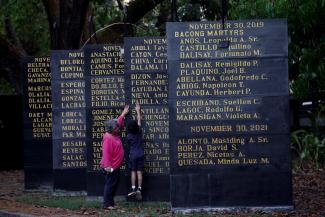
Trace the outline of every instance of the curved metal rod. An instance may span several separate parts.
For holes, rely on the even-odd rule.
[[[130,23],[118,22],[119,23],[114,23],[101,28],[102,29],[100,29],[95,32],[88,38],[80,49],[83,49],[86,44],[91,40],[91,38],[99,32],[104,30],[105,29],[114,25],[118,25],[122,24],[126,25],[124,24],[131,25],[137,27],[135,24]]]

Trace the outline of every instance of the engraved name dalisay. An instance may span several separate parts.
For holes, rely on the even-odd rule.
[[[281,54],[285,43],[279,43],[271,48],[266,43],[271,40],[275,40],[286,34],[281,25],[275,25],[267,21],[260,21],[230,21],[226,23],[224,30],[220,23],[207,22],[203,23],[169,23],[168,33],[169,83],[170,81],[169,96],[173,101],[173,119],[176,127],[185,124],[190,127],[184,127],[183,133],[175,134],[176,138],[182,134],[186,137],[175,140],[174,148],[177,160],[173,163],[179,167],[195,165],[205,165],[209,166],[228,165],[269,164],[269,157],[262,154],[253,153],[251,157],[244,151],[252,145],[265,144],[271,145],[272,141],[268,133],[274,126],[270,127],[269,115],[261,111],[266,108],[268,99],[262,96],[287,95],[286,59],[281,58],[288,53]],[[263,132],[263,136],[257,136],[247,137],[245,133],[256,134]],[[202,132],[210,133],[207,137],[195,138]],[[230,42],[227,48],[220,47],[221,42]],[[193,144],[185,142],[188,136],[192,137]],[[280,30],[277,34],[268,34],[269,29],[273,31]],[[214,132],[223,132],[222,136],[215,137]],[[232,134],[243,134],[235,137]],[[269,56],[273,58],[259,58]],[[279,79],[282,75],[283,79]]]

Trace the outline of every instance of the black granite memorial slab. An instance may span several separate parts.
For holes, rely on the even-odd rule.
[[[124,37],[124,50],[125,64],[126,74],[131,73],[150,73],[167,72],[167,47],[166,38],[162,37]]]
[[[170,144],[171,200],[173,210],[230,207],[272,207],[279,206],[292,208],[291,166],[290,152],[289,125],[287,38],[287,27],[286,20],[277,19],[273,20],[250,20],[226,21],[224,30],[220,22],[167,23],[169,91],[170,119]],[[230,43],[228,47],[222,47],[221,43],[226,41]]]
[[[220,97],[225,98],[225,97],[259,95],[288,95],[288,64],[285,58],[263,58],[259,59],[237,59],[239,60],[226,59],[204,60],[200,61],[188,60],[174,61],[168,62],[172,72],[170,75],[169,94],[169,98],[193,98],[197,97],[202,98]]]
[[[85,116],[86,118],[86,112],[85,110],[73,109],[75,110],[69,109],[53,109],[53,126],[57,126],[56,127],[53,131],[53,139],[58,140],[62,138],[69,140],[77,138],[77,139],[81,139],[79,142],[84,143],[86,127]]]
[[[83,52],[78,50],[52,51],[51,58],[52,83],[53,125],[53,160],[54,190],[58,189],[63,190],[79,191],[86,190],[86,168],[87,164],[86,157],[86,115],[85,92],[85,84]]]
[[[50,58],[48,57],[27,57],[22,60],[23,82],[23,103],[24,137],[24,163],[25,189],[33,189],[46,187],[50,187],[52,184],[52,120],[51,87]]]
[[[52,138],[52,112],[51,108],[49,109],[43,109],[31,110],[35,112],[24,113],[24,118],[24,140],[28,141],[32,141],[35,140],[35,142],[39,140],[43,140],[45,139]],[[46,107],[47,106],[51,107],[51,105],[47,103]],[[52,150],[52,143],[50,146]],[[39,105],[42,103],[38,103]]]
[[[87,145],[87,192],[88,196],[98,196],[103,194],[103,186],[104,178],[100,166],[100,162],[102,155],[101,146],[102,138],[105,132],[104,122],[109,119],[117,118],[121,113],[125,104],[125,91],[124,64],[120,45],[91,45],[84,48],[85,58],[85,74],[87,117],[87,138],[89,138]],[[122,165],[121,170],[119,187],[117,191],[117,195],[127,195],[125,165]],[[125,131],[121,131],[120,135],[123,139],[125,136]]]
[[[23,115],[23,101],[22,94],[17,95],[0,95],[0,101],[2,102],[2,106],[0,106],[0,118],[1,122],[0,133],[0,138],[2,138],[2,142],[0,156],[0,171],[11,170],[20,170],[24,168],[24,138]]]
[[[85,157],[86,153],[86,141],[85,139],[81,140],[78,136],[73,135],[73,137],[66,139],[63,141],[60,139],[53,139],[53,145],[60,146],[62,146],[62,151],[60,150],[54,150],[53,153],[56,157],[53,163],[56,165],[66,169],[70,169],[72,170],[76,168],[84,168],[87,166]]]
[[[125,70],[126,102],[130,105],[133,110],[130,118],[135,120],[136,114],[134,110],[135,104],[140,104],[141,108],[141,128],[143,135],[143,144],[145,156],[145,162],[143,186],[143,199],[149,201],[169,201],[170,197],[169,190],[169,120],[168,94],[167,53],[167,48],[166,39],[162,37],[140,37],[138,38],[124,38],[124,48]],[[129,179],[128,186],[131,186],[131,180]]]
[[[126,101],[130,104],[134,104],[138,103],[141,105],[167,105],[168,103],[167,98],[168,100],[168,82],[167,84],[168,78],[166,72],[152,73],[144,73],[138,72],[140,73],[126,74],[126,86],[129,94],[127,96],[128,100]]]
[[[62,79],[64,80],[53,80],[52,85],[53,85],[58,88],[54,91],[53,100],[53,109],[72,110],[78,110],[81,108],[85,108],[85,83],[83,79],[73,80],[67,80],[69,81]]]
[[[242,208],[245,207],[251,207],[253,203],[255,207],[260,206],[265,207],[269,207],[271,202],[274,206],[283,206],[283,204],[291,204],[292,200],[292,195],[286,193],[287,189],[292,185],[290,176],[291,172],[274,172],[254,171],[244,170],[246,171],[226,172],[215,172],[202,175],[203,174],[171,175],[171,194],[172,202],[178,209],[187,208],[229,207],[229,203],[234,207]],[[259,197],[259,200],[254,199]]]
[[[287,136],[279,134],[260,136],[262,135],[248,136],[249,135],[223,136],[215,134],[205,137],[201,136],[183,137],[176,137],[176,142],[177,146],[171,148],[171,152],[174,153],[171,157],[172,174],[186,174],[190,173],[201,174],[228,171],[230,170],[234,172],[237,171],[253,169],[257,171],[268,171],[272,172],[281,171],[289,171],[290,167],[290,158],[287,154],[290,150],[289,148],[290,140]],[[281,145],[286,144],[287,146]]]
[[[221,22],[196,22],[168,23],[167,33],[168,45],[168,62],[175,60],[186,59],[216,59],[231,58],[235,59],[240,58],[272,57],[288,55],[287,42],[288,42],[287,23],[285,19],[267,19],[265,20],[230,20],[225,23],[225,28],[224,30]],[[223,41],[229,41],[229,47],[225,48],[221,48],[219,44]]]
[[[52,153],[52,146],[44,146],[44,141],[38,140],[40,141],[30,140],[24,140],[25,144],[24,155],[25,156],[24,161],[24,169],[25,189],[51,188],[53,180],[52,179],[52,161],[49,161],[49,154],[45,153]]]
[[[177,136],[196,135],[209,135],[212,133],[216,133],[220,135],[229,134],[283,134],[281,133],[289,134],[290,126],[287,120],[289,116],[289,102],[287,96],[277,96],[264,97],[254,96],[256,97],[234,98],[199,99],[185,100],[170,100],[170,127],[173,132],[177,131]]]

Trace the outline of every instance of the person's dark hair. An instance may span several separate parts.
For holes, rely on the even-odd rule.
[[[117,120],[118,119],[113,119],[105,121],[105,131],[109,133],[111,133],[118,127]]]
[[[134,134],[138,134],[140,131],[140,129],[137,123],[138,122],[134,120],[130,120],[129,122],[128,120],[127,127],[127,131],[132,133]]]

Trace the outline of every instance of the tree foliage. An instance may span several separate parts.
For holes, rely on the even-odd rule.
[[[42,1],[38,0],[30,0],[26,1],[14,0],[0,0],[0,34],[4,35],[4,36],[14,44],[17,45],[16,43],[20,43],[21,47],[25,50],[27,54],[32,55],[45,55],[49,53],[50,38],[46,13],[43,6]],[[8,32],[8,28],[12,28],[16,37],[18,41],[14,41],[13,36]],[[9,24],[5,22],[6,18],[10,22]]]
[[[241,0],[239,1],[231,1],[232,5],[229,16],[233,19],[273,18],[287,18],[288,22],[289,46],[289,74],[291,82],[290,85],[291,90],[296,99],[301,100],[312,100],[319,105],[313,111],[309,111],[309,119],[311,123],[311,127],[303,130],[294,131],[291,135],[293,149],[297,154],[301,163],[307,160],[313,160],[318,168],[325,160],[325,135],[323,129],[317,121],[324,119],[325,80],[325,20],[323,17],[325,14],[325,0],[275,0],[271,1],[267,0],[245,1]]]
[[[65,34],[54,35],[53,25],[59,25],[49,18],[60,20],[72,19],[79,14],[85,17],[85,23],[78,27],[83,32],[72,42],[78,42],[74,46],[67,45],[57,46],[64,48],[75,48],[81,46],[91,33],[110,24],[126,21],[132,23],[134,36],[159,35],[165,35],[165,23],[171,20],[171,1],[167,0],[133,0],[127,5],[121,0],[89,0],[76,1],[36,0],[22,1],[16,0],[0,0],[0,37],[6,38],[13,44],[29,55],[48,55],[51,49],[55,48],[53,38],[56,37],[65,42],[72,34],[76,34],[76,30],[69,29]],[[241,19],[284,18],[288,19],[289,45],[289,59],[291,90],[296,98],[301,99],[311,98],[316,99],[325,99],[325,20],[323,16],[325,12],[325,0],[248,0],[228,0],[228,19],[236,20]],[[177,0],[177,13],[180,21],[221,20],[221,0]],[[47,2],[54,4],[62,3],[61,8],[67,7],[70,11],[78,3],[84,1],[87,9],[86,13],[77,12],[72,16],[67,13],[62,17],[48,17],[49,13],[53,13],[54,7],[45,7]],[[55,31],[61,32],[73,24],[68,24]],[[108,29],[109,34],[116,36],[110,33],[115,29]],[[91,17],[93,22],[88,22]]]
[[[291,88],[295,97],[300,100],[307,99],[312,99],[316,100],[325,98],[325,20],[323,16],[325,15],[325,0],[274,0],[272,1],[268,0],[246,1],[241,0],[239,1],[231,1],[230,19],[235,19],[275,18],[287,18],[288,22],[289,44],[289,62],[290,70]]]

